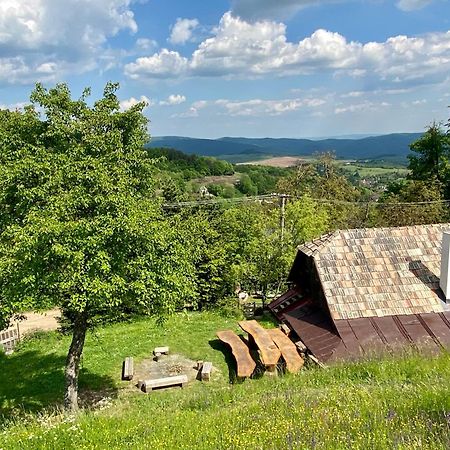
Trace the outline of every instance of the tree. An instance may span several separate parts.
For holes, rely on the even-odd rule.
[[[449,160],[450,154],[450,149],[444,132],[438,124],[433,123],[427,130],[421,138],[411,144],[410,149],[417,154],[409,156],[409,168],[411,172],[410,179],[426,181],[432,179],[436,180],[444,185],[448,185],[450,178],[450,164]]]
[[[448,207],[442,201],[442,185],[435,179],[425,181],[421,180],[406,180],[398,183],[394,183],[389,186],[388,190],[380,199],[377,205],[378,213],[378,225],[385,226],[397,226],[414,225],[445,222],[448,218]]]
[[[51,305],[58,306],[71,323],[72,339],[65,366],[66,387],[64,401],[66,408],[73,411],[77,410],[79,364],[87,331],[99,315],[112,316],[124,308],[162,316],[173,311],[179,302],[195,294],[194,275],[191,252],[196,251],[187,245],[186,235],[177,231],[177,224],[163,219],[153,193],[153,163],[143,147],[147,140],[147,121],[142,112],[144,104],[140,103],[121,113],[116,95],[117,85],[108,83],[102,98],[91,106],[87,104],[88,89],[78,100],[72,100],[68,87],[63,83],[48,91],[38,84],[31,96],[32,105],[21,112],[0,111],[0,319],[5,326],[13,315],[25,309],[40,309]]]
[[[318,237],[327,231],[329,224],[329,219],[326,207],[316,202],[307,195],[305,195],[299,200],[293,201],[288,203],[286,209],[286,228],[288,240],[291,249],[295,249],[299,245]]]

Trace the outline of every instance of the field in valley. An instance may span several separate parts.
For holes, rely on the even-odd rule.
[[[309,161],[307,158],[303,158],[287,156],[281,156],[279,157],[273,157],[265,159],[257,160],[246,162],[238,163],[238,165],[253,165],[268,166],[284,168],[291,167],[295,166],[301,162]]]

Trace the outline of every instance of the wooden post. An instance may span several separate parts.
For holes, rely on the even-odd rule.
[[[285,222],[285,213],[286,195],[282,194],[280,196],[280,217],[281,237],[281,247],[283,247],[284,243]]]
[[[210,362],[204,362],[202,368],[201,373],[201,377],[202,381],[209,381],[210,379],[212,368],[212,363]]]

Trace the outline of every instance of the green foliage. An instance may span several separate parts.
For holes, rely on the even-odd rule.
[[[325,233],[329,227],[329,218],[326,206],[322,204],[319,204],[307,195],[304,195],[300,200],[288,202],[286,209],[286,228],[289,241],[289,246],[291,249],[305,242],[312,240]]]
[[[158,158],[157,167],[164,171],[172,173],[180,173],[186,181],[187,180],[207,176],[231,175],[235,173],[231,163],[211,157],[198,156],[194,154],[187,154],[173,149],[165,148],[147,148],[147,152],[151,158]]]
[[[242,173],[247,174],[250,179],[252,184],[256,187],[256,194],[268,194],[276,192],[277,182],[283,177],[288,176],[292,172],[292,168],[280,168],[267,166],[247,165],[240,165],[235,168]]]
[[[295,202],[288,202],[286,209],[286,229],[282,240],[280,211],[277,204],[263,205],[256,203],[247,203],[188,214],[181,214],[181,220],[189,231],[191,240],[189,246],[195,249],[196,287],[198,294],[198,303],[200,307],[216,305],[222,299],[234,295],[236,290],[242,289],[251,292],[260,291],[265,295],[269,292],[278,292],[283,286],[294,257],[296,246],[304,241],[318,237],[326,230],[328,217],[326,209],[306,196]]]
[[[390,185],[388,191],[380,198],[379,205],[379,215],[378,220],[380,225],[385,226],[397,226],[421,224],[445,222],[449,217],[448,207],[442,201],[442,185],[437,179],[432,179],[427,181],[417,180],[408,180],[398,183]]]
[[[172,224],[162,220],[158,205],[154,199],[154,163],[142,147],[147,140],[146,119],[141,113],[143,105],[139,104],[120,113],[115,84],[107,84],[102,98],[89,107],[86,101],[87,92],[78,100],[72,100],[67,85],[59,85],[48,91],[38,84],[31,97],[32,102],[43,111],[39,115],[32,106],[23,113],[3,111],[0,132],[0,292],[2,316],[6,319],[15,311],[57,305],[74,314],[85,313],[89,316],[114,312],[123,307],[154,313],[170,312],[183,299],[194,294],[190,278],[193,268],[189,266],[189,254],[184,241]]]
[[[306,194],[312,198],[320,200],[326,208],[330,229],[337,229],[354,228],[360,225],[362,220],[361,216],[362,211],[356,203],[361,198],[361,192],[351,184],[347,178],[339,172],[333,153],[325,153],[317,155],[317,160],[313,163],[302,164],[298,166],[296,171],[289,176],[281,180],[278,184],[278,190],[296,197],[300,197]]]
[[[448,184],[450,180],[450,148],[444,132],[437,123],[433,123],[427,130],[422,137],[410,145],[410,149],[417,154],[409,156],[409,167],[412,179],[425,181],[431,179],[435,179],[441,183]]]
[[[240,179],[237,185],[237,189],[243,194],[245,195],[252,196],[256,195],[258,193],[258,189],[257,188],[253,183],[249,175],[247,174],[242,174]]]

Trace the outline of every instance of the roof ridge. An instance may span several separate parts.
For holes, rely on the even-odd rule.
[[[305,253],[310,256],[313,256],[320,252],[335,236],[339,234],[339,230],[335,230],[335,231],[324,234],[317,238],[300,245],[296,249]]]

